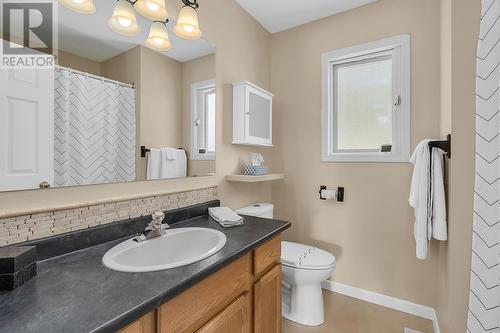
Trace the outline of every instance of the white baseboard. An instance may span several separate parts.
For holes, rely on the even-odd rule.
[[[322,287],[327,290],[365,301],[382,306],[417,316],[426,319],[431,320],[433,323],[435,333],[440,333],[438,321],[436,313],[434,309],[430,307],[414,303],[400,299],[351,286],[329,280],[322,283]]]

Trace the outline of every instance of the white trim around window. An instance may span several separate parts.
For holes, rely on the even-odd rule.
[[[411,80],[410,35],[401,35],[338,50],[322,54],[322,90],[321,145],[321,162],[409,162],[410,154],[410,97],[411,89],[410,84]],[[338,149],[337,140],[337,120],[335,100],[336,67],[365,62],[378,59],[384,59],[384,57],[392,57],[393,95],[392,136],[392,148],[390,152],[382,152],[378,150],[344,150]]]
[[[207,143],[207,136],[210,132],[206,126],[209,126],[206,113],[207,111],[207,94],[215,94],[216,84],[214,79],[196,83],[191,85],[191,147],[190,156],[191,160],[216,160],[216,151],[205,151],[204,153],[200,153],[200,149],[206,149]],[[215,129],[213,129],[213,139],[215,145]]]

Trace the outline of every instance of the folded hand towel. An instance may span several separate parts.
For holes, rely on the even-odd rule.
[[[208,210],[211,217],[224,227],[228,227],[238,225],[243,225],[243,218],[234,212],[234,211],[227,207],[210,207]]]

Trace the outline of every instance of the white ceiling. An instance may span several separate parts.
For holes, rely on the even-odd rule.
[[[242,7],[262,25],[267,30],[271,33],[275,33],[308,23],[323,18],[377,1],[378,0],[236,0],[238,4]]]
[[[77,13],[65,7],[59,3],[58,11],[59,29],[59,33],[58,48],[67,52],[100,62],[106,60],[124,52],[138,45],[145,45],[144,42],[148,35],[151,21],[143,17],[137,13],[136,16],[141,29],[138,35],[130,37],[120,35],[111,30],[106,23],[111,16],[116,1],[110,0],[103,1],[94,1],[97,10],[95,14],[91,15],[86,15]],[[169,35],[173,46],[168,52],[161,52],[167,56],[182,62],[189,61],[215,52],[215,47],[203,39],[192,41],[188,41],[180,38],[175,35],[172,30],[174,23],[172,20],[167,26],[169,31]]]

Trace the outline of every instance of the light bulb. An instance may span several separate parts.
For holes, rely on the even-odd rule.
[[[200,38],[202,34],[199,25],[197,13],[195,8],[188,6],[184,6],[180,11],[178,20],[176,26],[174,27],[174,31],[179,37],[190,40],[194,40]]]
[[[149,1],[146,4],[146,6],[152,11],[159,11],[157,10],[161,7],[157,4]]]
[[[131,20],[127,18],[120,17],[119,16],[118,21],[123,27],[129,27],[132,23],[132,21]]]
[[[167,21],[168,17],[168,13],[165,4],[165,0],[137,0],[134,4],[135,10],[143,16],[153,21],[159,21],[163,22]]]
[[[169,37],[167,28],[165,23],[161,22],[152,22],[150,30],[149,35],[145,42],[148,47],[155,50],[162,52],[169,50],[172,46]]]
[[[165,40],[161,38],[153,38],[154,43],[160,46],[164,44],[165,42]]]
[[[83,14],[94,14],[96,10],[94,3],[93,5],[93,0],[59,0],[64,6],[76,12]]]
[[[116,32],[123,35],[130,36],[138,34],[140,30],[140,28],[137,22],[134,9],[131,3],[126,0],[119,0],[115,6],[112,17],[108,20],[108,24],[111,29]]]

